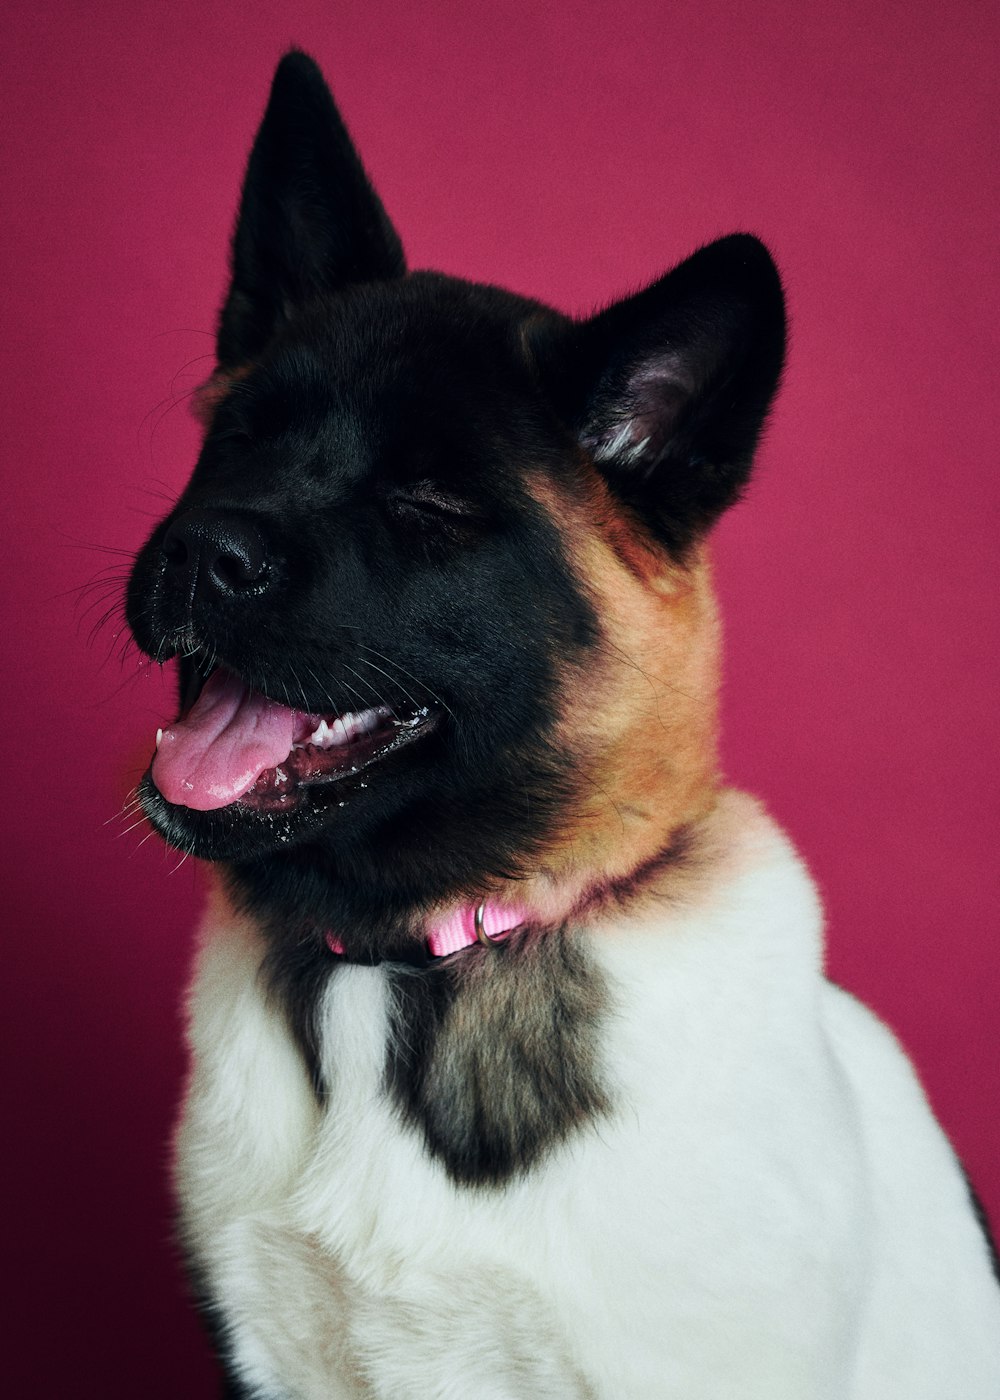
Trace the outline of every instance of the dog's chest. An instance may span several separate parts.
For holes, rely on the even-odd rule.
[[[205,948],[194,996],[192,1037],[196,1066],[179,1140],[178,1175],[190,1245],[222,1310],[239,1368],[268,1395],[296,1397],[365,1396],[608,1397],[755,1395],[746,1370],[767,1378],[766,1399],[843,1394],[845,1310],[830,1300],[850,1294],[854,1282],[843,1244],[856,1233],[854,1163],[840,1095],[801,1016],[815,954],[801,946],[776,982],[774,959],[789,930],[769,925],[770,950],[751,938],[734,954],[727,929],[706,927],[676,942],[668,977],[646,936],[612,938],[594,963],[609,989],[598,1066],[608,1103],[526,1170],[499,1187],[456,1182],[386,1086],[392,1005],[389,975],[382,969],[344,968],[331,981],[319,1011],[327,1100],[317,1104],[280,1010],[268,1001],[259,976],[262,947],[251,927],[217,928]],[[763,952],[768,983],[746,984]],[[785,1122],[777,1164],[772,1124]]]
[[[565,1291],[553,1283],[570,1266],[572,1213],[550,1170],[497,1191],[457,1186],[427,1151],[420,1131],[407,1125],[385,1082],[391,1030],[389,977],[381,969],[342,968],[331,979],[319,1011],[325,1101],[316,1103],[275,1008],[252,996],[254,939],[234,930],[206,950],[199,985],[212,984],[217,959],[245,986],[232,996],[225,1054],[199,1058],[179,1139],[178,1168],[189,1239],[214,1296],[221,1299],[234,1360],[242,1375],[269,1395],[298,1397],[475,1395],[560,1397],[591,1394],[559,1313]],[[199,990],[206,1049],[213,1017]],[[566,1257],[550,1233],[567,1239]],[[239,943],[243,942],[247,965],[239,969]]]

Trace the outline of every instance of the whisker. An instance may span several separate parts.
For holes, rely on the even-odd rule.
[[[151,827],[149,831],[140,841],[136,846],[132,853],[130,858],[135,856],[138,851],[149,839],[157,834],[155,828]]]
[[[211,332],[196,328],[186,327],[172,328],[155,334],[150,338],[155,339],[164,338],[169,335],[180,334],[184,334],[201,335],[214,340],[216,336]]]
[[[370,708],[367,700],[360,692],[345,681],[343,681],[344,688],[358,700],[361,711]]]
[[[103,628],[114,618],[119,615],[119,606],[116,602],[106,609],[89,630],[87,645],[92,645]],[[78,627],[83,625],[84,620],[88,613],[92,611],[94,607],[99,606],[104,600],[99,598],[78,621]],[[112,638],[112,644],[116,641],[121,632],[117,632]]]
[[[399,680],[398,677],[394,677],[374,663],[363,657],[358,657],[359,664],[364,664],[377,672],[393,683],[397,685],[416,710],[419,709],[419,704]],[[361,680],[362,678],[352,668],[348,668]],[[369,685],[374,691],[374,688],[369,681]]]
[[[359,689],[341,678],[340,685],[353,696],[362,710],[370,708],[372,699],[376,705],[386,709],[396,718],[396,708],[388,703],[387,698],[353,668],[345,665],[345,667],[365,689],[367,695],[363,694]],[[335,701],[329,690],[322,682],[312,667],[306,665],[305,669],[316,683],[318,696],[333,715],[338,718],[342,717],[342,708]]]
[[[387,709],[392,713],[392,707],[388,702],[384,694],[378,691],[372,683],[364,678],[352,667],[345,665],[345,669],[355,676],[359,683],[366,688],[375,701],[376,707],[380,706]]]
[[[80,606],[88,595],[93,593],[98,595],[98,602],[102,598],[118,597],[123,591],[125,580],[124,576],[115,575],[104,577],[100,577],[52,596],[52,601],[76,594],[77,601],[76,606]]]
[[[138,820],[134,822],[117,835],[116,839],[120,839],[127,835],[132,831],[136,829],[144,823],[147,819],[143,813],[143,816]]]
[[[325,700],[330,710],[337,718],[341,717],[339,708],[334,704],[331,696],[312,667],[304,663],[307,672],[316,683],[318,697]]]
[[[127,548],[90,541],[81,540],[57,528],[53,531],[62,538],[70,547],[87,551],[119,556],[131,560],[134,556],[134,552]]]
[[[132,489],[138,492],[167,502],[171,507],[177,503],[177,488],[157,477],[150,477],[149,481],[161,489],[156,490],[150,485],[134,485]]]
[[[149,447],[150,461],[154,460],[154,447],[157,431],[170,415],[180,406],[194,397],[200,386],[196,385],[186,392],[175,397],[171,401],[169,396],[158,403],[143,420],[139,430],[140,434],[143,427],[150,417],[166,404],[166,406],[152,425],[149,436]]]
[[[387,664],[402,672],[423,690],[454,719],[454,715],[450,708],[435,691],[401,664],[374,648],[362,643],[358,643],[362,650],[366,650],[377,656]],[[380,669],[372,662],[363,657],[358,660],[376,669]],[[386,675],[389,680],[395,679],[383,670],[382,674]],[[417,704],[411,698],[411,703]],[[399,684],[398,677],[395,682]]]
[[[91,710],[112,700],[128,686],[133,684],[145,674],[149,674],[154,663],[152,659],[146,658],[140,663],[132,674],[125,677],[120,684],[104,697],[83,708]]]
[[[207,359],[214,359],[213,354],[207,353],[193,357],[179,367],[172,376],[170,383],[170,391],[172,395],[175,393],[175,386],[177,380],[183,372],[192,366],[203,362]],[[192,392],[197,392],[198,385]]]
[[[115,821],[124,819],[140,804],[140,799],[137,787],[133,787],[126,796],[120,809],[110,817],[105,820],[102,825],[106,826]]]
[[[175,875],[193,853],[193,846],[183,850],[181,858],[173,868],[168,872],[168,876]]]
[[[298,689],[298,696],[301,701],[301,706],[294,707],[289,704],[289,708],[301,708],[308,712],[308,698],[301,680],[293,667],[289,664],[289,669],[291,672],[295,685]]]

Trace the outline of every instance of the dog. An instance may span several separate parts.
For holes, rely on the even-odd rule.
[[[190,1002],[191,1077],[175,1149],[181,1238],[228,1376],[228,1395],[284,1400],[990,1400],[1000,1396],[1000,1291],[975,1199],[901,1049],[872,1014],[823,977],[819,900],[790,843],[753,799],[722,787],[717,760],[718,626],[706,543],[716,519],[739,498],[783,368],[785,319],[781,280],[758,239],[739,233],[705,246],[645,289],[582,321],[496,288],[407,269],[402,248],[313,60],[294,50],[281,60],[246,172],[212,377],[199,396],[205,441],[188,486],[137,556],[126,595],[130,629],[150,658],[180,660],[180,717],[162,730],[140,796],[152,827],[215,871]]]

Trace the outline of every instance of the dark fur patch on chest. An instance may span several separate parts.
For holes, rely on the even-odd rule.
[[[577,939],[566,929],[516,935],[490,951],[478,949],[420,972],[392,969],[388,1087],[409,1122],[422,1131],[429,1151],[443,1162],[453,1180],[466,1185],[499,1185],[535,1166],[554,1146],[608,1110],[609,1100],[600,1078],[597,1050],[608,993]]]
[[[326,1093],[320,1063],[320,1039],[317,1012],[324,989],[333,970],[331,957],[321,936],[315,933],[296,942],[271,939],[262,970],[269,992],[285,1015],[291,1035],[302,1056],[317,1100],[322,1103]]]

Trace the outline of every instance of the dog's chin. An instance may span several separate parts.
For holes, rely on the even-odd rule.
[[[150,767],[140,784],[138,794],[147,819],[168,844],[185,853],[209,861],[250,861],[320,839],[354,842],[394,808],[401,787],[412,789],[415,770],[436,746],[429,742],[439,729],[440,714],[428,708],[383,735],[374,735],[356,745],[349,761],[338,764],[323,754],[281,764],[262,773],[249,791],[223,806],[203,811],[167,800],[157,787]]]

